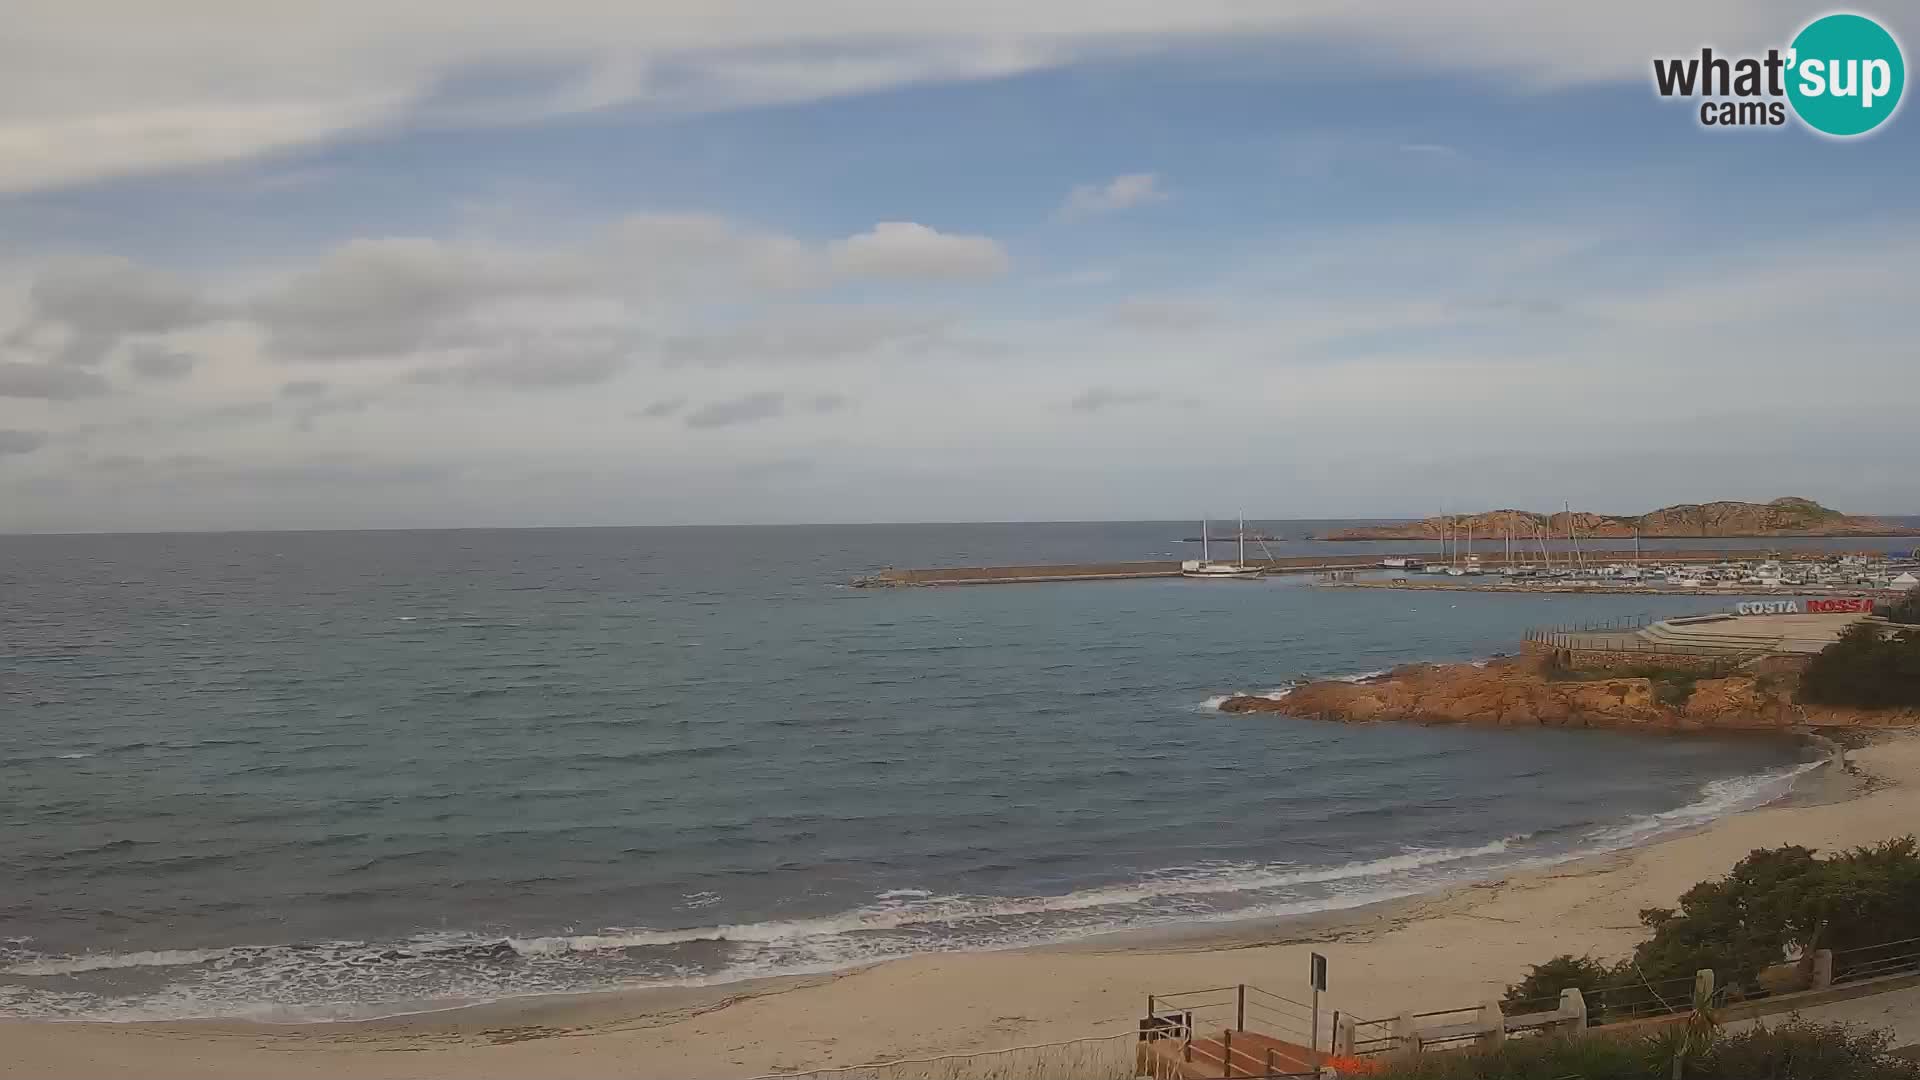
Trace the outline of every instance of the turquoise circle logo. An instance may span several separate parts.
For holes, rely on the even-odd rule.
[[[1797,115],[1813,129],[1832,136],[1847,137],[1868,133],[1889,118],[1898,106],[1904,86],[1904,58],[1895,37],[1874,20],[1854,13],[1830,14],[1809,23],[1790,43],[1788,96]]]

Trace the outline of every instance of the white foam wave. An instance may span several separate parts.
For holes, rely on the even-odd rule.
[[[219,961],[233,956],[236,950],[223,948],[198,950],[159,950],[117,954],[89,954],[76,957],[49,958],[30,960],[0,968],[0,974],[23,976],[67,975],[95,971],[132,968],[189,966]]]
[[[712,941],[767,944],[858,934],[1018,919],[1144,904],[1175,898],[1257,892],[1284,887],[1380,878],[1444,864],[1506,853],[1513,838],[1505,838],[1477,847],[1415,850],[1384,858],[1323,867],[1302,867],[1295,864],[1229,864],[1172,868],[1133,881],[1052,896],[1010,898],[957,895],[925,897],[918,902],[863,908],[823,917],[674,930],[642,930],[508,940],[523,955],[602,951]]]
[[[1233,697],[1251,696],[1265,698],[1269,700],[1282,700],[1300,685],[1293,681],[1281,686],[1257,691],[1238,691],[1210,696],[1194,707],[1200,711],[1218,711],[1223,703]],[[1384,668],[1355,673],[1333,676],[1330,681],[1363,682],[1389,674],[1391,668]]]
[[[1644,843],[1656,838],[1703,825],[1731,814],[1764,806],[1789,794],[1797,778],[1828,763],[1825,758],[1763,773],[1712,781],[1704,785],[1699,799],[1678,808],[1645,816],[1595,833],[1591,837],[1599,851],[1611,851]]]
[[[677,929],[609,928],[596,933],[506,938],[450,933],[423,936],[399,945],[335,942],[317,946],[260,946],[68,956],[38,956],[15,949],[0,976],[58,978],[45,986],[0,987],[0,1014],[118,1020],[237,1016],[266,1020],[341,1020],[445,1008],[506,997],[644,985],[712,985],[765,976],[839,970],[917,952],[1008,949],[1147,926],[1281,917],[1345,909],[1642,844],[1781,797],[1819,761],[1754,775],[1713,781],[1685,806],[1582,833],[1562,847],[1525,833],[1473,846],[1408,850],[1380,858],[1327,865],[1239,862],[1174,867],[1127,881],[1053,896],[1007,897],[940,895],[918,888],[887,889],[866,906],[825,916]],[[163,989],[140,997],[112,999],[74,993],[70,976],[126,968],[177,968]]]
[[[61,760],[77,760],[91,758],[93,755],[87,752],[71,752],[57,755],[57,758]]]

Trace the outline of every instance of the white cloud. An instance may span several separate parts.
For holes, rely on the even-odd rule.
[[[114,295],[194,297],[191,303],[111,304],[103,325],[155,327],[190,320],[202,305],[235,315],[214,325],[138,333],[123,368],[25,362],[41,345],[16,343],[0,365],[0,429],[45,433],[45,444],[8,458],[0,483],[12,520],[30,526],[327,524],[293,487],[273,495],[278,512],[229,503],[219,462],[280,461],[288,485],[308,483],[298,463],[345,454],[373,469],[452,461],[461,471],[395,502],[327,495],[336,523],[814,518],[1105,516],[1176,512],[1184,498],[1230,507],[1249,490],[1286,490],[1290,513],[1424,509],[1432,494],[1507,502],[1561,484],[1566,497],[1604,503],[1639,480],[1619,464],[1667,450],[1693,455],[1658,480],[1712,487],[1706,461],[1743,461],[1748,471],[1804,479],[1809,453],[1897,462],[1914,376],[1902,366],[1901,272],[1920,251],[1920,233],[1895,222],[1820,234],[1838,254],[1809,257],[1804,233],[1684,251],[1622,274],[1621,254],[1647,249],[1661,222],[1570,231],[1558,212],[1403,227],[1337,226],[1294,235],[1282,250],[1222,267],[1198,244],[1161,294],[1047,293],[1042,304],[961,287],[902,306],[834,265],[842,245],[702,216],[628,218],[565,249],[483,247],[445,239],[351,244],[287,265]],[[663,464],[648,491],[543,490],[535,508],[458,477],[683,460],[697,428],[702,487],[688,478],[671,512],[647,500],[676,483]],[[179,471],[165,504],[89,488],[79,461],[172,456],[213,463]],[[1859,511],[1896,511],[1901,477],[1872,481],[1843,463],[1808,490]],[[727,478],[763,462],[807,460],[806,491],[767,496]],[[1806,356],[1820,357],[1823,416],[1848,418],[1832,442],[1805,431]],[[197,360],[191,379],[136,378],[134,357],[147,348],[188,352]],[[33,267],[0,267],[0,309],[25,314]],[[368,340],[394,350],[380,363],[320,363]],[[920,496],[914,477],[933,478],[945,504]],[[1042,480],[1072,488],[1067,504],[1050,502]],[[1417,484],[1393,463],[1430,462]],[[275,348],[304,346],[294,367]],[[768,260],[803,272],[763,274]]]
[[[1070,219],[1111,212],[1166,200],[1169,196],[1159,185],[1159,176],[1153,172],[1120,175],[1103,185],[1079,185],[1071,191],[1059,211],[1061,217]]]
[[[1441,7],[1419,0],[1357,5],[1331,0],[1255,5],[1238,0],[1053,0],[986,0],[964,6],[845,0],[827,7],[742,0],[653,0],[644,4],[552,0],[542,3],[338,0],[323,4],[232,4],[217,0],[14,0],[0,41],[0,192],[30,190],[175,167],[230,161],[373,129],[513,122],[623,104],[678,111],[802,101],[930,81],[997,77],[1111,53],[1187,45],[1198,39],[1296,38],[1350,44],[1397,63],[1511,75],[1525,87],[1645,78],[1646,57],[1711,41],[1729,49],[1782,40],[1806,14],[1786,1],[1681,5],[1645,0],[1599,5],[1516,5],[1506,0],[1466,0]]]
[[[999,276],[1007,271],[1011,262],[998,243],[985,236],[947,234],[914,222],[881,222],[871,230],[840,242],[832,252],[832,263],[839,272],[854,277],[905,280],[979,280]]]
[[[425,237],[352,240],[253,302],[246,310],[265,329],[269,349],[289,359],[347,359],[410,353],[432,346],[489,303],[510,298],[559,294],[579,288],[585,280],[582,270],[556,259],[451,246]]]

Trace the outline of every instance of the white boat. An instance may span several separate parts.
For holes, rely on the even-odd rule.
[[[1199,560],[1184,560],[1181,565],[1181,577],[1208,579],[1258,579],[1264,571],[1262,567],[1247,566],[1245,559],[1245,538],[1244,517],[1241,517],[1238,535],[1238,557],[1235,563],[1215,562],[1210,559],[1209,534],[1210,522],[1204,518],[1202,531],[1203,557]]]

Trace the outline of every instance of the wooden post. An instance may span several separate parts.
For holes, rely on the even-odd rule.
[[[1234,1028],[1245,1031],[1246,984],[1239,984],[1237,988],[1236,1023]]]
[[[1223,1071],[1222,1076],[1229,1079],[1232,1075],[1231,1054],[1231,1038],[1232,1030],[1223,1031],[1222,1046]]]

